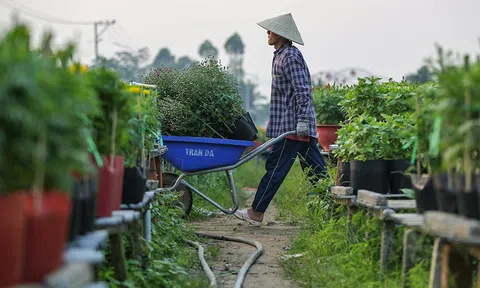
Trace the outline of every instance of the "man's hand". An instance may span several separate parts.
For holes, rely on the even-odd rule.
[[[307,123],[305,122],[298,122],[297,124],[296,131],[296,135],[300,137],[305,137],[309,135],[309,128]]]

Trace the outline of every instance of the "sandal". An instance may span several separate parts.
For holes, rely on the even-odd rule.
[[[261,222],[251,219],[248,214],[248,210],[246,209],[242,209],[244,210],[237,210],[233,215],[239,219],[243,221],[245,221],[252,225],[257,227],[261,226]]]

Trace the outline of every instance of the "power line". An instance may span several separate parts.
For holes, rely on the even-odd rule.
[[[94,46],[95,58],[98,59],[99,55],[98,49],[98,45],[100,41],[100,35],[104,33],[110,26],[115,24],[117,22],[115,20],[95,21],[74,21],[62,19],[45,14],[45,13],[34,10],[20,3],[15,2],[12,0],[0,0],[0,4],[1,6],[20,11],[20,12],[29,16],[35,18],[48,22],[53,23],[65,25],[93,25],[94,31]],[[103,30],[99,32],[98,29],[99,26],[104,26]]]
[[[22,12],[22,13],[34,18],[48,22],[60,24],[65,25],[92,25],[96,22],[92,21],[73,21],[59,18],[48,15],[32,9],[23,5],[19,3],[14,2],[11,0],[2,0],[0,3],[1,6]]]

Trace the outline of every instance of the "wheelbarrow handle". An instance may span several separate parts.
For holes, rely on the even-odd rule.
[[[267,141],[255,149],[251,151],[242,157],[237,164],[239,166],[253,158],[262,153],[270,147],[286,138],[288,136],[295,135],[297,131],[290,131],[282,134],[275,138],[272,138]]]

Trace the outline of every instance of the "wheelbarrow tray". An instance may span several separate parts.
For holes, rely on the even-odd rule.
[[[234,140],[228,139],[199,137],[177,136],[162,136],[164,145],[168,147],[167,151],[162,157],[174,167],[183,172],[191,172],[211,169],[236,164],[247,148],[254,145],[253,141]]]

